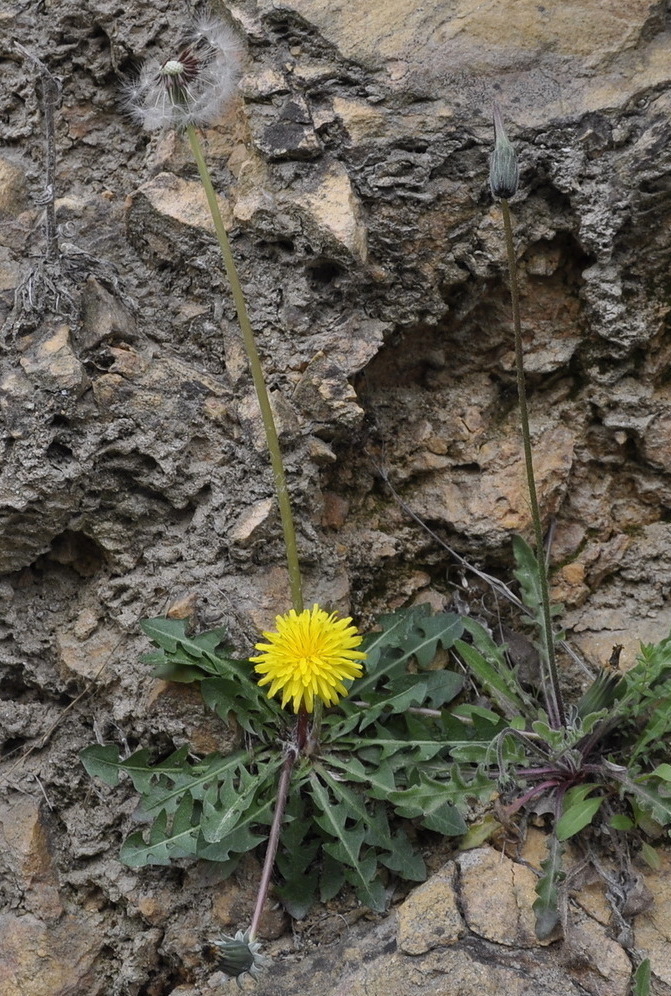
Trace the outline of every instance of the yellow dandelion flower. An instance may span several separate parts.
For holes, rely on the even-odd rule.
[[[329,614],[315,604],[311,610],[305,610],[299,614],[293,609],[286,615],[276,617],[277,632],[264,632],[263,635],[268,642],[255,644],[260,655],[249,658],[255,665],[255,671],[262,675],[258,685],[270,684],[267,694],[271,697],[282,691],[282,708],[291,700],[294,712],[304,709],[309,713],[313,712],[315,698],[319,698],[327,705],[337,704],[339,697],[348,694],[343,681],[360,677],[366,654],[356,649],[363,640],[349,617],[338,619],[336,613]]]

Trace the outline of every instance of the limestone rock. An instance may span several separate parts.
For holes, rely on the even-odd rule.
[[[515,91],[511,96],[523,112],[524,124],[541,124],[559,115],[569,103],[578,114],[608,107],[668,77],[663,55],[665,40],[663,19],[654,0],[620,0],[604,12],[599,0],[541,9],[531,0],[485,8],[463,0],[447,5],[433,2],[419,6],[411,0],[395,0],[387,4],[366,0],[355,10],[344,0],[327,5],[321,0],[282,0],[279,8],[296,13],[313,24],[344,57],[384,73],[397,89],[421,88],[427,92],[461,90],[463,96],[482,92],[483,86],[504,73]],[[589,40],[586,26],[599,19],[598,39]],[[278,10],[277,0],[260,0],[261,11]]]
[[[295,198],[292,203],[301,216],[309,234],[322,246],[324,252],[333,254],[337,257],[342,256],[343,250],[357,262],[365,263],[367,256],[366,233],[361,205],[345,168],[337,162],[329,164],[324,172],[314,178],[310,187]]]
[[[443,607],[456,582],[448,555],[399,505],[399,499],[475,563],[509,581],[511,532],[529,528],[516,409],[510,304],[500,209],[491,202],[487,180],[492,100],[498,99],[521,163],[521,184],[512,206],[530,406],[544,523],[554,528],[555,591],[569,602],[562,624],[596,665],[620,642],[624,667],[634,661],[639,640],[657,640],[670,632],[671,470],[668,431],[671,114],[670,31],[665,6],[654,0],[478,3],[466,0],[223,0],[215,5],[239,33],[245,61],[241,96],[203,136],[278,416],[296,510],[307,605],[314,600],[369,618],[428,593]],[[240,653],[290,605],[280,526],[271,509],[272,479],[232,300],[185,137],[143,134],[119,106],[119,75],[180,38],[184,3],[93,0],[86,18],[75,0],[52,0],[47,17],[25,2],[0,15],[4,35],[45,60],[64,88],[55,110],[57,258],[46,261],[40,200],[45,181],[44,120],[36,65],[8,47],[0,99],[0,319],[21,304],[26,314],[4,332],[0,398],[0,736],[7,751],[35,745],[106,657],[111,632],[120,638],[95,696],[75,701],[42,749],[13,774],[25,795],[40,781],[56,815],[19,810],[15,838],[2,857],[11,898],[3,928],[2,992],[99,996],[176,989],[225,993],[221,977],[205,983],[204,933],[216,901],[221,925],[248,911],[254,880],[235,907],[191,867],[129,870],[116,861],[121,823],[133,821],[130,788],[92,790],[75,757],[97,737],[164,750],[191,737],[200,749],[233,745],[234,732],[209,725],[188,693],[157,689],[143,664],[138,618],[178,607],[202,627],[227,626]],[[573,907],[566,942],[537,946],[529,929],[526,871],[483,853],[460,876],[450,865],[384,921],[367,920],[360,909],[324,910],[342,933],[342,942],[300,951],[286,935],[270,943],[279,958],[258,992],[385,996],[444,992],[616,996],[627,991],[626,961],[608,934],[606,907]],[[670,987],[665,967],[666,901],[660,889],[657,910],[639,916],[637,946],[652,957],[660,994]],[[488,868],[497,890],[488,910],[469,869]],[[45,294],[27,275],[48,272],[56,294]]]
[[[583,992],[595,996],[628,996],[631,965],[623,950],[607,936],[604,925],[580,912],[571,912],[571,937],[559,959],[556,943],[539,944],[533,933],[533,916],[529,903],[533,900],[536,877],[531,870],[487,847],[459,855],[460,876],[451,862],[409,895],[396,912],[372,928],[361,923],[350,929],[339,943],[324,947],[309,957],[297,960],[277,957],[271,973],[261,978],[258,987],[259,996],[287,996],[298,991],[309,993],[325,992],[332,996],[404,996],[411,991],[421,996],[435,996],[435,992],[457,992],[463,996],[476,996],[482,992],[532,996],[540,992],[561,996],[576,996]]]
[[[530,869],[516,864],[504,855],[490,848],[483,848],[465,852],[460,856],[458,862],[461,878],[460,886],[465,920],[471,931],[488,941],[512,947],[536,947],[539,943],[535,936],[532,905],[536,897],[534,891],[537,879]],[[482,888],[482,882],[487,882],[487,889]]]
[[[671,932],[669,928],[671,921],[671,855],[667,852],[660,852],[660,869],[652,874],[649,870],[646,874],[646,883],[652,892],[654,900],[652,905],[635,920],[635,942],[643,957],[650,958],[654,975],[671,989],[671,964],[668,955]]]
[[[18,164],[7,157],[3,156],[0,159],[0,216],[9,217],[17,217],[28,205],[27,193],[24,170]]]
[[[457,894],[454,887],[454,866],[450,865],[430,877],[427,882],[415,889],[398,910],[397,940],[399,949],[402,953],[412,956],[421,955],[438,947],[452,945],[467,932],[457,903]]]
[[[196,181],[187,181],[171,173],[164,172],[159,174],[138,189],[129,200],[127,220],[132,237],[140,242],[160,258],[170,260],[173,256],[178,235],[184,258],[193,257],[193,243],[188,247],[189,238],[184,229],[205,232],[210,236],[214,236],[214,228],[202,185]],[[219,196],[218,201],[224,224],[228,227],[231,217],[230,209],[223,197]]]
[[[311,159],[319,156],[323,147],[316,133],[311,115],[305,99],[301,95],[294,94],[282,99],[278,106],[253,106],[250,123],[252,138],[259,151],[270,160],[295,159]]]
[[[27,909],[44,920],[48,924],[56,923],[65,910],[59,892],[59,881],[55,861],[53,835],[48,826],[43,802],[31,796],[23,796],[9,804],[3,803],[0,809],[0,834],[5,871],[15,883],[21,882],[24,891],[21,900]],[[17,907],[18,896],[11,896],[10,906]]]
[[[100,630],[96,633],[91,633],[84,640],[74,629],[67,628],[56,632],[56,644],[64,678],[79,676],[90,680],[100,677],[103,668],[110,661],[119,641],[119,635],[109,630]]]
[[[1,913],[0,918],[0,929],[3,939],[3,957],[0,961],[0,985],[4,996],[68,996],[72,993],[85,991],[92,996],[104,996],[104,984],[96,975],[95,964],[104,941],[99,928],[99,917],[66,914],[54,925],[48,926],[29,913],[18,917],[15,913]]]
[[[76,356],[71,345],[70,327],[63,325],[54,330],[47,338],[35,339],[30,343],[20,359],[21,366],[29,378],[39,378],[40,383],[48,390],[57,390],[65,393],[72,392],[77,396],[83,393],[89,382],[81,363]]]
[[[136,338],[134,319],[122,302],[105,288],[95,277],[91,276],[86,283],[82,298],[82,308],[83,314],[82,327],[75,332],[76,339],[82,349],[93,349],[105,340],[132,341]]]
[[[229,535],[232,542],[244,548],[248,546],[257,540],[276,504],[276,499],[268,498],[245,510],[230,530]]]

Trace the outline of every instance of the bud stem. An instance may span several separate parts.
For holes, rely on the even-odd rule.
[[[511,216],[507,199],[501,199],[508,261],[513,320],[518,394],[526,474],[535,539],[543,617],[543,632],[545,655],[552,693],[547,699],[548,713],[551,724],[557,728],[565,725],[565,713],[556,664],[548,581],[541,520],[535,480],[525,381],[519,301],[519,288]]]
[[[196,129],[190,124],[185,129],[199,172],[213,221],[230,286],[260,408],[271,462],[283,531],[293,607],[298,614],[303,611],[302,585],[295,530],[285,471],[274,417],[244,297],[227,234],[223,222],[215,193]]]

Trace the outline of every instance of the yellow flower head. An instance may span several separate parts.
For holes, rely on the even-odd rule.
[[[336,704],[339,696],[348,694],[342,680],[351,680],[361,676],[365,653],[355,649],[363,642],[350,617],[339,619],[335,613],[329,614],[316,605],[298,614],[293,609],[286,615],[276,617],[277,632],[263,632],[267,642],[255,644],[260,655],[249,658],[255,665],[255,671],[263,676],[259,682],[260,686],[270,683],[267,696],[271,697],[282,691],[282,708],[291,700],[294,712],[298,713],[303,708],[309,713],[313,712],[315,696],[327,705]]]

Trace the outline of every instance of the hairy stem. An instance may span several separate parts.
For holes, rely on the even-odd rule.
[[[544,550],[543,534],[534,473],[523,359],[523,350],[519,303],[519,288],[510,209],[506,199],[501,199],[510,279],[510,285],[513,319],[517,381],[526,475],[535,539],[543,617],[543,636],[545,647],[545,656],[553,694],[547,698],[548,714],[553,727],[565,726],[565,713],[556,664],[547,572]]]
[[[192,152],[195,158],[213,221],[230,286],[260,408],[271,462],[283,531],[293,607],[297,613],[303,612],[302,582],[298,557],[295,530],[285,471],[274,417],[244,297],[227,234],[197,132],[193,125],[189,125],[186,130]]]

